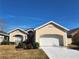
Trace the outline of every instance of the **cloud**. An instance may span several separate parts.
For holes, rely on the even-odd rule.
[[[37,17],[29,17],[25,16],[21,16],[18,18],[22,19],[22,22],[24,18],[24,20],[33,21],[40,21],[45,20]]]
[[[9,15],[3,17],[7,19],[14,18],[15,18],[15,16]]]
[[[7,19],[16,18],[16,16],[8,15],[4,15],[6,16],[0,16],[0,19]]]

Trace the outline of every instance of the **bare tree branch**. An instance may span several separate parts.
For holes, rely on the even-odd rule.
[[[1,18],[0,19],[0,31],[4,31],[4,30],[6,27],[7,23],[5,19]]]

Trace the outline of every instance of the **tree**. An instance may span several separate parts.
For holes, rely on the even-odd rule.
[[[5,19],[1,18],[0,19],[0,31],[4,31],[4,30],[6,27],[7,23]]]

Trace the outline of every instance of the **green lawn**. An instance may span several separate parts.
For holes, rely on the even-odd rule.
[[[19,49],[15,49],[15,46],[11,45],[0,45],[0,59],[48,59],[47,55],[45,54],[43,50],[39,49],[31,49],[27,50]]]

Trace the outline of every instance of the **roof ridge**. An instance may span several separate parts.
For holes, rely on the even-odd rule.
[[[35,28],[34,30],[36,30],[50,23],[52,23],[64,29],[65,30],[69,31],[69,29],[53,21],[50,21],[40,26]]]

